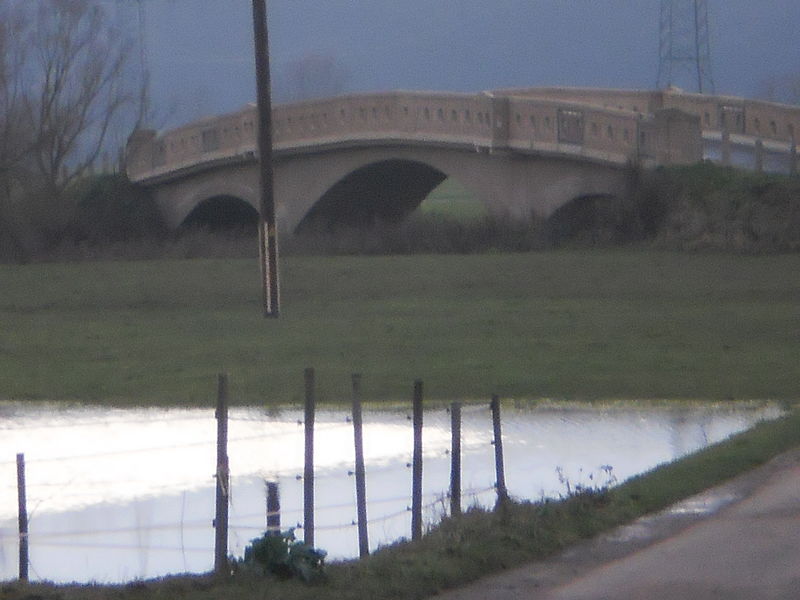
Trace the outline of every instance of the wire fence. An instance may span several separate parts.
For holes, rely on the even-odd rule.
[[[7,453],[0,462],[0,579],[15,578],[19,564],[16,551],[25,543],[30,551],[25,563],[39,580],[119,582],[180,572],[208,572],[215,564],[217,461],[217,425],[211,410],[32,410],[4,405],[0,414],[0,449]],[[461,471],[460,504],[490,507],[501,497],[498,454],[505,438],[517,497],[535,500],[549,496],[562,485],[592,486],[628,476],[723,438],[762,419],[776,417],[781,411],[772,408],[735,415],[728,410],[714,419],[703,409],[690,419],[685,404],[655,420],[638,412],[622,413],[605,423],[595,413],[544,411],[527,421],[516,406],[505,408],[500,437],[494,432],[495,415],[486,404],[465,405],[460,412]],[[321,411],[314,416],[313,531],[317,534],[314,545],[327,550],[332,559],[358,556],[361,528],[366,527],[372,548],[412,536],[417,510],[428,527],[452,513],[454,440],[448,408],[426,409],[422,431],[424,474],[419,498],[415,494],[414,411],[396,409],[367,414],[365,431],[367,511],[359,520],[353,417],[343,411]],[[280,515],[282,529],[295,529],[300,540],[307,536],[306,416],[300,411],[269,412],[252,409],[232,409],[229,419],[230,484],[225,505],[229,511],[226,553],[240,557],[249,541],[268,530],[268,517]],[[26,534],[18,528],[18,485],[12,453],[25,451]],[[265,482],[279,484],[281,509],[269,510]],[[579,439],[583,454],[571,457],[575,443]],[[551,483],[541,483],[544,471]],[[548,432],[554,421],[560,429]]]
[[[166,412],[128,418],[79,411],[60,415],[61,421],[26,423],[23,414],[0,426],[7,435],[25,432],[27,454],[24,459],[27,532],[14,531],[10,508],[20,489],[13,484],[14,460],[0,460],[6,525],[0,528],[0,562],[4,580],[13,577],[12,545],[25,543],[29,550],[25,560],[37,578],[58,580],[62,575],[52,573],[51,553],[102,557],[105,573],[86,574],[90,580],[119,580],[111,563],[136,555],[141,563],[149,562],[149,553],[171,554],[182,558],[176,567],[203,565],[199,571],[208,571],[213,557],[214,509],[210,492],[215,486],[213,419],[208,411],[185,414]],[[286,529],[296,529],[302,539],[304,526],[302,444],[304,418],[291,412],[278,416],[243,409],[229,416],[232,486],[227,508],[232,511],[227,535],[233,551],[267,531],[264,481],[279,481],[283,503],[279,513]],[[404,411],[389,413],[383,424],[391,434],[375,454],[376,479],[369,473],[368,519],[363,523],[379,545],[409,536],[408,523],[412,509],[412,492],[384,494],[380,473],[391,473],[397,490],[398,473],[412,468],[411,419]],[[312,477],[323,501],[314,505],[315,527],[321,541],[352,534],[352,544],[332,553],[341,559],[352,555],[359,523],[354,492],[353,463],[339,458],[330,462],[323,459]],[[336,449],[342,455],[352,452],[353,421],[349,415],[322,412],[313,429],[318,439],[339,444],[350,438],[350,447]],[[421,507],[429,526],[450,513],[448,481],[427,482]],[[425,460],[447,461],[451,450],[442,445],[442,424],[448,419],[446,409],[432,413],[436,438]],[[484,486],[460,491],[465,501],[477,503],[496,490],[490,480]],[[190,471],[193,476],[169,480],[170,464],[176,455],[189,452],[193,457],[189,463],[177,466],[177,471]],[[235,458],[240,451],[248,452],[251,442],[264,452],[260,459],[250,456],[240,475]],[[402,449],[387,447],[404,435],[410,442]],[[293,460],[271,465],[275,453]],[[324,458],[331,448],[321,443],[316,452]],[[50,450],[39,450],[42,438],[52,441]],[[483,442],[488,451],[494,442],[489,436]]]

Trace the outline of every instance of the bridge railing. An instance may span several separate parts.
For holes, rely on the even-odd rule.
[[[509,147],[519,151],[532,150],[580,154],[586,157],[617,163],[635,158],[639,151],[637,140],[640,116],[629,111],[553,101],[511,96],[509,110]]]
[[[483,95],[395,92],[391,93],[346,96],[323,100],[276,106],[273,113],[273,139],[277,151],[357,140],[382,139],[403,139],[411,141],[441,141],[477,145],[490,145],[492,138],[490,98]],[[128,171],[133,180],[139,180],[203,163],[250,155],[256,148],[256,120],[255,107],[250,105],[237,112],[194,122],[159,135],[138,134],[128,148]]]
[[[489,94],[449,94],[406,92],[392,92],[381,94],[365,94],[276,106],[273,115],[273,138],[277,152],[345,143],[394,140],[401,142],[455,144],[478,149],[582,153],[584,148],[588,153],[613,160],[622,160],[634,150],[636,117],[616,110],[591,108],[545,100],[500,97]],[[128,150],[128,172],[132,179],[141,180],[204,164],[250,156],[256,149],[256,108],[250,105],[237,112],[197,121],[159,135],[140,134],[133,139]]]
[[[598,90],[593,98],[590,90],[560,90],[563,98],[557,96],[558,89],[473,94],[404,92],[353,95],[275,106],[273,114],[273,139],[277,153],[354,143],[422,143],[456,145],[468,148],[571,155],[618,164],[635,159],[672,160],[677,154],[649,123],[657,112],[674,109],[696,116],[706,136],[722,131],[749,139],[750,143],[762,138],[771,149],[788,150],[800,126],[800,108],[734,98],[667,92],[618,92]],[[253,104],[235,112],[194,122],[161,134],[138,132],[128,146],[127,169],[132,180],[141,181],[227,161],[249,160],[256,152],[256,110]],[[682,155],[687,161],[697,154],[693,150]]]
[[[713,134],[719,134],[726,129],[733,135],[742,135],[761,139],[765,142],[790,144],[800,132],[800,107],[772,102],[735,97],[688,93],[676,89],[658,90],[628,90],[585,88],[552,88],[509,89],[498,92],[507,95],[595,106],[639,113],[643,115],[652,114],[661,109],[678,109],[700,118],[703,132]]]
[[[419,139],[423,140],[427,137],[453,136],[457,138],[485,141],[490,138],[488,101],[474,95],[460,94],[428,94],[409,92],[394,92],[382,94],[356,95],[276,107],[273,118],[276,147],[290,146],[307,142],[315,144],[351,139],[388,138]]]
[[[129,176],[134,182],[151,176],[174,171],[203,162],[207,162],[239,156],[254,152],[256,145],[256,119],[255,107],[247,106],[237,112],[200,120],[158,135],[151,131],[137,132],[128,143],[127,156],[127,169]]]
[[[800,132],[800,107],[762,101],[731,97],[666,92],[663,96],[665,107],[679,109],[701,117],[701,125],[704,131],[720,132],[727,130],[730,134],[747,136],[773,142],[791,144]]]

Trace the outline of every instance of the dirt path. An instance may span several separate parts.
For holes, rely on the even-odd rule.
[[[662,513],[643,518],[630,525],[570,549],[550,560],[533,564],[480,580],[471,586],[436,596],[437,600],[754,600],[800,600],[800,453],[799,449],[778,457],[762,467],[681,503]]]

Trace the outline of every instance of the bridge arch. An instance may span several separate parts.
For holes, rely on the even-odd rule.
[[[524,155],[500,152],[487,152],[482,149],[444,147],[431,144],[416,146],[400,144],[342,145],[288,154],[279,152],[274,163],[277,223],[283,235],[301,231],[316,220],[325,228],[340,222],[351,225],[398,218],[409,213],[441,182],[450,177],[456,180],[477,200],[484,204],[489,214],[525,219],[535,214],[546,219],[560,206],[581,195],[618,194],[625,186],[625,172],[623,167],[532,153]],[[256,209],[259,205],[259,172],[257,163],[251,160],[234,164],[200,168],[184,176],[166,181],[153,190],[168,227],[178,228],[199,204],[216,197],[236,197]],[[348,216],[332,218],[332,212],[341,207],[350,208]],[[376,205],[370,209],[368,200],[377,198]]]
[[[493,203],[496,196],[503,197],[505,191],[492,167],[485,164],[485,154],[476,153],[473,149],[452,149],[433,146],[379,145],[354,147],[345,146],[327,149],[323,152],[307,153],[279,159],[275,164],[275,174],[278,221],[286,233],[309,231],[315,228],[334,228],[339,224],[359,226],[381,220],[388,221],[401,219],[415,210],[432,190],[445,180],[452,177],[474,198],[485,205],[488,212],[507,212]],[[350,217],[331,219],[329,212],[336,207],[349,209]],[[371,208],[367,205],[377,197],[376,207]]]
[[[248,202],[235,196],[224,194],[210,197],[198,203],[184,219],[181,225],[181,229],[202,229],[214,232],[235,231],[256,233],[259,216],[258,211]]]
[[[359,228],[382,222],[397,222],[405,218],[416,209],[432,190],[448,177],[446,173],[426,163],[414,160],[394,158],[372,162],[357,168],[334,183],[310,209],[296,227],[295,232],[300,233],[315,230],[329,230],[342,226]]]
[[[188,219],[193,220],[199,214],[194,211],[205,203],[210,202],[203,210],[210,210],[212,214],[220,208],[223,216],[229,212],[249,214],[248,207],[257,215],[259,205],[259,175],[257,170],[250,165],[237,165],[224,168],[204,170],[181,180],[168,181],[154,189],[155,197],[166,224],[173,229],[178,229],[184,226]]]
[[[546,221],[551,240],[556,244],[575,242],[599,244],[620,241],[631,233],[627,229],[630,225],[630,218],[626,212],[622,197],[616,194],[606,193],[586,194],[578,196],[556,209]]]
[[[286,233],[303,231],[312,221],[311,215],[324,216],[334,206],[357,206],[357,201],[345,197],[353,191],[353,198],[364,197],[386,187],[407,188],[407,200],[402,200],[397,190],[389,190],[389,199],[377,214],[394,217],[410,213],[439,182],[451,177],[458,181],[473,197],[485,205],[488,214],[527,220],[534,214],[545,219],[560,206],[579,196],[599,194],[619,194],[625,187],[624,167],[532,154],[487,153],[479,149],[441,147],[434,145],[409,146],[403,145],[366,145],[359,147],[338,147],[284,157],[275,162],[275,174],[278,221]],[[361,217],[368,223],[372,215],[354,210],[355,225]],[[367,191],[356,189],[362,184]],[[390,207],[399,212],[392,213]]]

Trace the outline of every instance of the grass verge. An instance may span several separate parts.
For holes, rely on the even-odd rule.
[[[349,401],[351,372],[364,374],[364,400],[409,399],[414,378],[424,379],[427,398],[452,399],[486,398],[494,392],[508,398],[605,399],[796,399],[800,371],[796,350],[800,341],[800,254],[759,256],[620,250],[574,250],[511,254],[347,257],[288,257],[281,262],[283,308],[279,319],[262,319],[257,261],[216,259],[100,262],[0,266],[0,399],[61,400],[118,404],[213,405],[217,372],[229,372],[232,402],[243,404],[303,402],[303,368],[315,366],[321,401]]]
[[[0,588],[0,599],[13,600],[36,597],[42,600],[105,599],[145,600],[184,598],[203,600],[254,599],[313,600],[406,600],[426,598],[442,590],[463,585],[481,576],[550,556],[570,545],[648,513],[662,509],[675,502],[729,479],[800,445],[800,412],[795,410],[778,421],[759,424],[752,429],[677,462],[659,467],[610,490],[591,490],[557,502],[531,503],[512,503],[498,511],[471,510],[459,518],[447,519],[417,543],[401,543],[380,550],[365,560],[329,565],[326,582],[311,585],[242,575],[223,582],[207,577],[178,577],[149,582],[138,582],[124,586],[63,586],[6,584]]]

